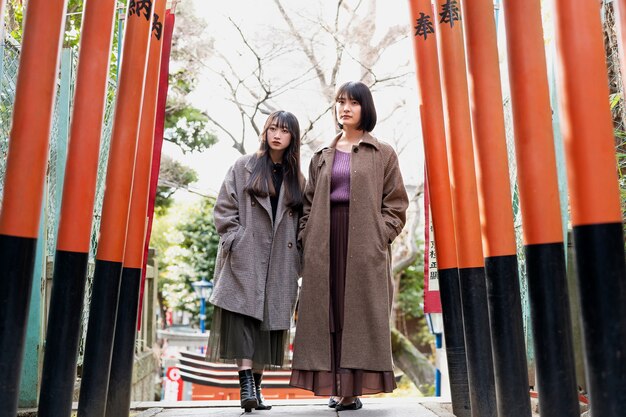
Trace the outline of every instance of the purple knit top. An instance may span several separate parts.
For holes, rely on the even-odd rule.
[[[350,200],[350,164],[351,154],[337,150],[335,150],[335,154],[332,169],[331,179],[330,200],[331,203],[348,203]]]

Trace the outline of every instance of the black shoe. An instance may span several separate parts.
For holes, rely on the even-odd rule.
[[[242,408],[247,412],[251,412],[251,410],[258,407],[258,401],[256,397],[255,381],[254,380],[252,369],[248,369],[243,371],[239,371],[240,395],[241,408]]]
[[[336,401],[334,397],[330,397],[330,398],[328,402],[328,407],[331,408],[336,408],[337,404],[338,406],[338,401]]]
[[[362,409],[363,405],[360,399],[357,397],[354,402],[353,402],[349,404],[337,404],[335,408],[336,411],[340,411],[357,410]]]
[[[261,385],[263,374],[254,373],[253,376],[254,376],[254,380],[256,392],[256,397],[258,404],[256,408],[256,410],[269,410],[273,407],[264,403],[264,398],[261,391]]]

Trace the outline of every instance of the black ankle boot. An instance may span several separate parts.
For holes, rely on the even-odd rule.
[[[258,407],[258,403],[256,395],[255,382],[253,375],[252,369],[248,369],[243,371],[239,371],[240,395],[241,408],[242,408],[247,412],[251,412],[251,410]]]
[[[269,410],[273,407],[264,403],[264,399],[261,390],[261,385],[263,374],[253,373],[256,391],[256,397],[258,404],[258,405],[255,410]]]

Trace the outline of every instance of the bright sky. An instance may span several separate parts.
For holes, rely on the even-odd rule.
[[[423,153],[416,88],[411,38],[408,36],[385,52],[379,71],[408,64],[404,72],[411,72],[400,87],[380,88],[373,92],[379,116],[403,101],[401,109],[396,112],[393,119],[379,123],[374,132],[374,136],[393,144],[398,141],[401,148],[400,161],[406,184],[417,185],[423,180]],[[232,18],[250,39],[265,39],[277,36],[286,26],[272,0],[233,0],[222,2],[203,0],[181,0],[181,2],[193,2],[198,16],[206,21],[207,31],[215,40],[215,48],[242,66],[251,65],[251,57],[241,53],[237,48],[241,43],[228,18]],[[196,169],[200,178],[194,188],[206,192],[212,193],[218,190],[227,169],[240,154],[232,148],[230,139],[216,128],[220,141],[209,150],[200,154],[184,155],[174,146],[166,142],[163,152]],[[217,84],[213,74],[207,71],[200,76],[199,85],[193,97],[193,103],[227,125],[236,126],[239,122],[239,116],[225,99],[224,90]],[[315,81],[295,88],[277,99],[278,106],[295,114],[303,125],[311,114],[316,114],[316,109],[329,104],[322,102]],[[377,30],[375,37],[385,33],[390,26],[406,25],[408,34],[412,28],[408,15],[408,0],[379,0],[376,16]],[[318,14],[333,13],[335,1],[284,0],[283,4],[292,12],[297,10],[300,15],[314,20]],[[305,58],[301,56],[283,60],[285,65],[268,67],[266,71],[279,71],[275,75],[289,77],[300,72]],[[357,78],[361,75],[359,66],[349,59],[344,59],[345,66],[339,76],[339,83]],[[257,145],[255,137],[246,137],[246,148],[248,152],[254,151]],[[303,151],[302,170],[306,176],[310,153],[308,149]],[[328,142],[332,139],[332,124],[330,119],[321,123],[328,127]],[[178,192],[176,198],[183,199],[194,198],[188,193]],[[324,10],[318,5],[328,3],[331,7]]]

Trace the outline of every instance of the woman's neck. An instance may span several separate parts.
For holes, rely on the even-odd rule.
[[[344,126],[343,133],[343,139],[348,142],[352,144],[354,144],[358,143],[365,133],[363,130],[351,129]]]
[[[271,159],[273,163],[277,164],[278,163],[282,163],[284,152],[284,150],[278,150],[270,149],[269,152],[270,159]]]

